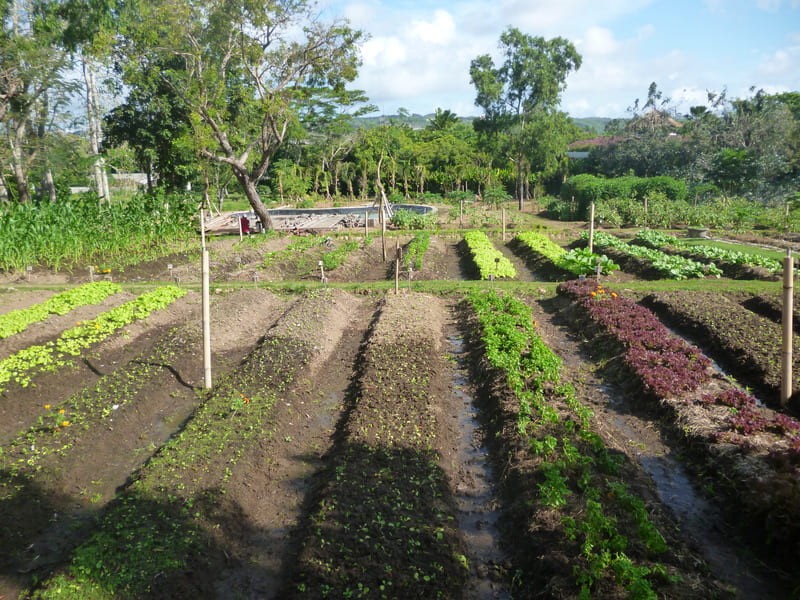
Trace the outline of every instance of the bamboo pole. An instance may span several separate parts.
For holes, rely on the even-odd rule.
[[[783,406],[787,406],[792,393],[792,353],[793,331],[793,259],[790,248],[784,259],[783,302],[782,317],[783,330],[782,351],[782,370],[783,374],[780,399]]]
[[[505,242],[506,240],[506,210],[503,206],[502,211],[502,241]]]
[[[593,252],[593,247],[595,215],[595,204],[593,201],[590,206],[590,220],[589,243],[588,247],[591,254]]]
[[[201,228],[202,268],[202,310],[203,332],[203,352],[204,374],[204,388],[209,390],[212,386],[211,359],[210,328],[210,303],[209,282],[210,278],[209,255],[206,245],[205,234],[205,224],[203,208],[201,208],[200,222]]]

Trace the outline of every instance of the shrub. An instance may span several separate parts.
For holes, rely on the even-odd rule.
[[[404,209],[395,209],[390,222],[396,228],[410,230],[420,230],[428,228],[435,227],[436,222],[434,213],[424,215],[412,210]]]

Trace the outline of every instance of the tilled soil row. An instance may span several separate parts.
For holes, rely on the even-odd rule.
[[[230,374],[221,378],[184,426],[137,472],[133,481],[103,512],[87,540],[74,550],[70,568],[60,569],[35,596],[54,598],[102,594],[118,597],[189,598],[208,597],[216,576],[226,565],[227,553],[216,532],[229,521],[237,522],[236,509],[223,503],[232,470],[252,445],[275,434],[272,419],[275,405],[292,389],[320,355],[333,349],[336,342],[315,346],[319,323],[346,309],[337,299],[337,291],[313,293],[296,302],[270,330],[257,348]],[[345,323],[347,318],[337,318],[334,322]]]
[[[414,294],[386,297],[361,358],[356,392],[346,407],[336,440],[303,533],[303,547],[290,580],[279,598],[461,598],[468,575],[468,565],[455,523],[453,499],[439,459],[446,451],[446,421],[451,420],[434,390],[441,389],[436,374],[442,371],[441,341],[444,320],[443,303],[434,297]]]
[[[224,505],[233,517],[217,530],[218,543],[226,548],[227,560],[224,570],[217,573],[213,588],[213,598],[228,599],[235,593],[241,597],[265,600],[281,598],[278,593],[298,551],[300,522],[306,513],[312,484],[332,444],[333,436],[344,401],[351,388],[362,345],[376,310],[376,302],[337,293],[336,302],[347,309],[339,312],[339,324],[327,319],[324,327],[315,327],[315,344],[329,346],[310,366],[307,375],[301,379],[291,392],[277,402],[272,413],[275,435],[258,440],[237,462],[227,483]],[[334,348],[335,336],[340,330],[342,334]],[[212,597],[212,590],[207,590],[206,597]]]
[[[178,430],[199,401],[195,388],[188,381],[200,374],[201,334],[198,324],[187,323],[179,327],[155,329],[145,338],[153,345],[128,362],[65,400],[46,409],[46,416],[2,447],[2,506],[9,517],[0,524],[1,591],[9,593],[58,563],[79,540],[88,521],[167,438]],[[241,329],[241,322],[249,311],[257,311],[267,322],[276,319],[285,302],[268,292],[244,290],[226,295],[223,310],[217,302],[212,312],[213,346],[212,366],[217,374],[231,368],[257,343],[257,332]]]
[[[782,378],[781,363],[781,325],[744,307],[720,294],[697,292],[673,291],[650,294],[642,299],[640,303],[658,314],[659,318],[693,340],[705,353],[731,372],[735,372],[738,379],[745,385],[751,386],[764,396],[765,403],[776,409],[780,409],[780,395]],[[793,389],[800,389],[800,357],[800,341],[794,337],[794,372]],[[800,414],[800,403],[793,407],[795,414]]]

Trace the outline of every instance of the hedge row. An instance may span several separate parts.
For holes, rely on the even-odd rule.
[[[686,200],[688,190],[685,182],[668,176],[661,176],[646,178],[629,176],[607,179],[588,174],[579,174],[569,178],[561,187],[561,197],[564,202],[576,202],[575,213],[575,218],[584,220],[589,217],[589,208],[592,202],[612,198],[634,198],[642,200],[653,193],[661,193],[671,200]]]

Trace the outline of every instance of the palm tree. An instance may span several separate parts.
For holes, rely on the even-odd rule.
[[[444,110],[437,108],[435,114],[430,120],[428,128],[434,130],[444,130],[455,124],[459,121],[457,115],[448,109]]]

